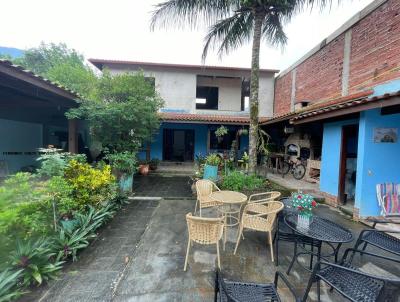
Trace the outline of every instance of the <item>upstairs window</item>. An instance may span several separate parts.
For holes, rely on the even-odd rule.
[[[198,86],[196,90],[196,109],[201,109],[218,110],[218,93],[219,95],[218,87]]]

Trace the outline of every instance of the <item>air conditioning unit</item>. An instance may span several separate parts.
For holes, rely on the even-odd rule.
[[[285,135],[286,134],[290,134],[294,133],[294,127],[285,127],[284,130]]]

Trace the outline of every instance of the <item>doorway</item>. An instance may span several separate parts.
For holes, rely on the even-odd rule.
[[[358,125],[348,125],[342,127],[342,135],[341,152],[339,182],[339,203],[343,205],[348,208],[352,211],[354,207],[356,183],[357,163],[358,135]]]
[[[184,162],[185,161],[193,161],[194,157],[194,130],[190,130],[172,129],[164,129],[163,136],[163,160],[168,161]]]

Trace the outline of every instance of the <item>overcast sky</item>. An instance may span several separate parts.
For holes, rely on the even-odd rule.
[[[185,31],[173,29],[150,32],[149,27],[149,22],[153,5],[162,1],[154,0],[116,0],[112,1],[98,0],[0,0],[2,13],[0,20],[0,46],[24,48],[34,47],[42,41],[47,42],[65,42],[68,46],[76,49],[82,53],[88,58],[96,58],[190,64],[200,64],[203,40],[206,30],[192,31]],[[284,69],[294,62],[360,10],[374,0],[342,0],[340,5],[335,5],[330,9],[325,9],[322,13],[318,10],[311,12],[305,12],[297,16],[286,27],[286,31],[289,41],[284,51],[263,45],[261,55],[261,67]],[[206,61],[206,65],[216,65],[250,67],[251,50],[249,46],[245,46],[220,59],[216,55],[211,53]]]

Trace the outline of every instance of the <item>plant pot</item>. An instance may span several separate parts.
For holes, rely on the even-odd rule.
[[[298,213],[297,220],[297,229],[303,229],[308,230],[310,225],[312,222],[312,215],[303,213]]]
[[[218,178],[218,166],[213,166],[206,164],[205,163],[204,170],[204,174],[203,179],[208,179],[214,181],[216,181]]]
[[[145,176],[148,175],[149,171],[149,164],[143,164],[139,165],[139,172],[140,174]]]
[[[119,184],[120,190],[127,193],[132,192],[133,179],[133,175],[132,174],[122,173],[121,175],[120,173]]]

